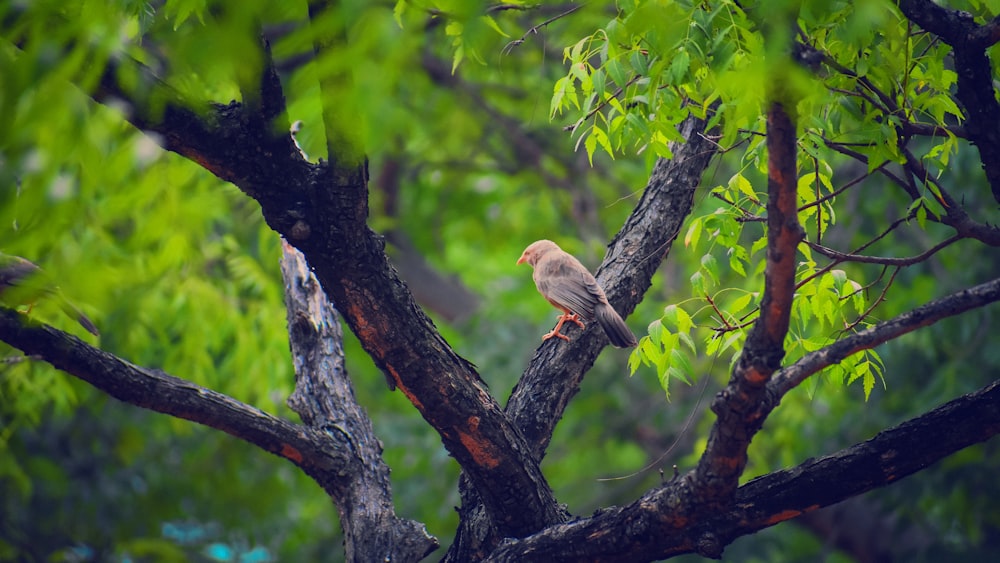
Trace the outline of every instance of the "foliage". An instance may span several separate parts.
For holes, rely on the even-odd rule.
[[[921,183],[913,194],[894,188],[883,172],[916,158],[933,178],[958,186],[969,209],[989,201],[967,141],[953,132],[963,120],[945,44],[909,23],[892,2],[768,2],[631,0],[573,10],[513,2],[508,10],[490,11],[480,2],[341,3],[332,16],[308,26],[306,3],[196,1],[81,3],[31,2],[0,6],[0,249],[41,263],[102,330],[100,347],[140,365],[159,368],[285,417],[292,381],[278,267],[279,241],[244,195],[125,124],[119,110],[96,105],[88,98],[109,61],[128,56],[148,64],[189,99],[240,100],[259,79],[258,23],[268,32],[288,97],[288,117],[306,122],[299,139],[312,159],[327,158],[322,108],[336,105],[342,133],[363,146],[372,170],[371,226],[380,232],[402,234],[429,263],[483,298],[472,319],[455,325],[436,319],[451,346],[476,363],[502,400],[553,317],[526,274],[512,264],[528,241],[552,237],[592,267],[631,207],[655,157],[670,157],[679,124],[689,115],[707,116],[726,155],[705,180],[683,238],[630,324],[647,332],[632,357],[606,352],[560,426],[544,469],[575,513],[630,500],[644,487],[639,478],[592,487],[594,478],[626,474],[653,461],[689,466],[703,449],[704,406],[695,387],[670,387],[671,379],[694,385],[735,361],[757,311],[766,241],[765,101],[780,76],[798,113],[799,218],[810,242],[800,246],[796,301],[786,363],[874,322],[998,273],[988,257],[952,247],[905,266],[858,263],[824,255],[827,248],[863,249],[892,223],[896,230],[873,247],[883,256],[918,256],[948,237],[940,221],[949,209],[936,182]],[[0,366],[0,483],[6,516],[26,510],[0,527],[0,560],[43,544],[64,555],[77,546],[121,557],[208,558],[210,540],[250,553],[262,545],[276,560],[329,559],[337,513],[312,483],[281,461],[203,429],[121,406],[37,361]],[[752,450],[749,478],[863,439],[894,421],[982,384],[980,378],[1000,361],[968,320],[853,356],[830,370],[805,393],[785,400]],[[346,347],[350,373],[385,445],[400,514],[419,518],[445,542],[455,527],[457,467],[401,393],[386,394],[382,377],[350,335]],[[908,516],[936,530],[951,530],[959,517],[968,534],[955,540],[954,554],[995,542],[996,525],[972,485],[991,486],[980,474],[967,485],[900,488],[929,510]],[[770,560],[782,552],[811,557],[825,548],[797,535],[749,553]],[[952,461],[933,480],[995,463],[997,448],[983,447]],[[80,329],[42,303],[32,315],[78,335]],[[1000,7],[972,0],[954,3],[986,22]],[[760,15],[795,11],[798,29],[790,33]],[[342,42],[320,58],[307,57],[318,34]],[[319,76],[339,76],[341,88],[324,100],[316,83]],[[209,532],[205,542],[182,542],[171,526]],[[680,435],[683,451],[655,460]],[[658,388],[669,393],[671,405],[649,399]],[[680,431],[690,411],[699,413],[691,429]],[[904,503],[888,497],[886,514]]]
[[[693,217],[683,242],[686,248],[702,257],[700,266],[691,276],[690,314],[670,306],[651,329],[629,362],[633,374],[641,364],[654,366],[666,391],[671,378],[691,381],[691,358],[699,355],[698,340],[708,354],[723,353],[735,361],[747,329],[756,318],[766,233],[754,226],[766,217],[766,165],[763,107],[769,84],[790,84],[801,126],[798,157],[800,222],[807,228],[809,242],[819,245],[836,233],[842,194],[890,163],[903,164],[912,149],[934,177],[940,177],[959,148],[959,140],[949,127],[964,118],[952,94],[957,75],[943,64],[950,47],[931,34],[914,26],[889,2],[804,4],[799,12],[794,42],[754,15],[764,12],[734,1],[713,2],[625,2],[610,22],[564,51],[569,73],[558,81],[552,101],[553,112],[580,115],[572,126],[591,158],[598,148],[613,155],[649,150],[669,158],[667,142],[677,140],[676,125],[690,113],[705,115],[719,125],[717,142],[726,149],[737,172],[710,192],[720,202],[713,210]],[[786,357],[789,362],[831,343],[843,334],[870,326],[886,296],[875,292],[879,285],[888,286],[885,268],[881,273],[837,267],[842,260],[829,265],[807,245],[802,246],[791,337]],[[896,199],[909,206],[895,218],[936,235],[927,220],[943,216],[945,204],[934,182],[925,182],[922,193]],[[866,351],[839,364],[828,376],[846,383],[861,382],[867,399],[885,369],[876,351]],[[900,136],[913,127],[937,127],[938,134],[915,147]],[[835,187],[834,170],[844,169],[851,160],[867,165],[867,171]],[[722,282],[720,269],[726,267],[737,280]]]

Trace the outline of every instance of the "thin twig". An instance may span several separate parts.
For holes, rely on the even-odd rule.
[[[858,184],[870,176],[874,172],[878,171],[888,163],[888,160],[879,165],[871,172],[867,172],[856,178],[835,191],[812,202],[805,204],[797,210],[801,212],[809,208],[823,203],[834,198],[850,188]]]
[[[563,131],[574,132],[579,126],[581,124],[587,121],[607,106],[610,99],[615,99],[624,92],[625,88],[632,85],[642,77],[637,74],[630,79],[624,86],[616,89],[609,99],[603,101],[575,124],[569,125],[563,127]]]
[[[909,266],[924,261],[937,252],[955,242],[964,238],[963,235],[956,234],[934,246],[930,249],[918,255],[906,258],[883,257],[844,253],[807,240],[802,241],[817,253],[840,262],[851,262],[877,264],[900,267]]]
[[[897,266],[894,269],[888,281],[883,288],[878,298],[852,323],[845,328],[845,332],[850,332],[866,318],[879,305],[884,301],[885,301],[887,292],[893,283],[896,276],[902,268],[902,266]]]
[[[877,278],[868,284],[848,294],[841,297],[840,298],[841,301],[848,299],[859,293],[866,292],[871,288],[878,284],[884,277],[889,267],[890,266],[883,266]]]
[[[512,41],[506,45],[501,51],[504,55],[508,54],[516,47],[520,45],[524,42],[528,35],[533,34],[537,34],[540,29],[583,8],[585,4],[579,4],[562,13],[556,15],[530,28],[518,39]]]
[[[732,329],[732,326],[725,317],[723,313],[719,310],[711,296],[706,293],[705,298],[717,315],[724,326],[723,325],[722,329],[716,329],[721,332],[727,331]]]

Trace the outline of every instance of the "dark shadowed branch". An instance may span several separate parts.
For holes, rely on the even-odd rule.
[[[847,357],[862,350],[869,349],[917,329],[934,323],[943,318],[960,314],[1000,300],[1000,278],[953,294],[933,301],[887,321],[878,324],[842,339],[831,345],[807,354],[793,364],[784,368],[774,376],[767,386],[778,399],[811,375],[842,360]]]
[[[475,483],[494,522],[507,536],[523,536],[565,518],[527,445],[508,420],[471,364],[455,353],[437,331],[386,257],[383,238],[367,227],[368,207],[367,165],[349,156],[311,165],[302,158],[290,136],[261,115],[234,101],[226,106],[203,104],[204,114],[190,110],[143,66],[132,62],[131,73],[149,77],[137,81],[154,89],[135,96],[119,82],[119,72],[108,71],[95,97],[100,102],[125,99],[135,110],[126,117],[139,127],[164,139],[165,148],[186,156],[259,201],[266,223],[304,253],[315,275],[369,355],[439,433],[443,443]],[[151,97],[167,101],[157,113],[142,104]]]
[[[969,139],[979,149],[981,161],[995,199],[1000,203],[1000,126],[1000,105],[997,101],[992,68],[986,49],[1000,40],[997,18],[984,25],[977,24],[969,13],[940,6],[930,0],[901,0],[898,7],[909,20],[939,37],[953,49],[955,69],[957,76],[957,89],[955,96],[966,112],[965,128]]]
[[[343,474],[357,463],[346,437],[290,423],[222,394],[156,369],[142,368],[116,356],[93,347],[73,336],[37,322],[9,308],[0,307],[0,339],[29,355],[41,358],[56,368],[82,380],[113,397],[124,402],[218,429],[295,463],[331,492],[344,485]]]
[[[769,109],[767,120],[767,145],[768,151],[767,254],[760,314],[749,334],[743,351],[734,368],[728,386],[713,400],[712,409],[718,418],[711,431],[706,448],[693,475],[693,483],[697,496],[711,504],[724,505],[730,501],[747,461],[747,448],[753,436],[763,424],[764,418],[756,415],[755,407],[762,402],[766,384],[772,373],[780,367],[784,352],[783,343],[788,330],[795,285],[797,247],[804,235],[797,212],[796,133],[795,124],[784,105],[775,101]]]
[[[689,518],[677,513],[676,506],[688,492],[684,477],[651,491],[629,505],[602,510],[591,517],[552,527],[539,534],[500,546],[487,561],[576,562],[586,561],[627,562],[651,561],[694,552],[718,558],[724,547],[736,539],[811,511],[895,482],[971,445],[984,441],[1000,433],[1000,380],[975,392],[955,399],[927,413],[884,431],[869,440],[824,457],[809,460],[792,469],[777,471],[750,481],[735,491],[734,502],[724,509]]]
[[[665,258],[691,208],[694,196],[704,171],[717,151],[717,146],[704,136],[705,121],[691,116],[679,128],[688,143],[670,145],[675,158],[669,160],[661,159],[655,165],[646,188],[629,218],[611,243],[605,258],[596,275],[611,303],[623,316],[627,316],[641,300],[650,286],[653,275]],[[570,342],[549,340],[541,344],[512,393],[505,410],[528,441],[534,455],[541,459],[552,435],[570,400],[578,391],[585,375],[608,342],[602,330],[591,327],[582,331],[574,326],[566,330],[572,337]],[[460,528],[446,561],[460,561],[471,552],[485,556],[499,539],[484,516],[474,490],[464,480],[460,485],[462,500]]]

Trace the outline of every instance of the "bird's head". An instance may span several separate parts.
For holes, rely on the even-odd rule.
[[[515,264],[519,265],[526,262],[533,267],[535,266],[542,256],[551,251],[560,249],[553,241],[543,239],[530,244],[524,251]]]

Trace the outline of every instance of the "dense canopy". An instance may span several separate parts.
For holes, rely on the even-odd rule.
[[[650,561],[688,554],[736,560],[971,561],[1000,552],[1000,516],[994,508],[1000,408],[997,312],[1000,181],[999,2],[987,1],[642,0],[556,3],[168,0],[110,2],[7,2],[0,8],[0,561],[406,561]],[[556,315],[517,260],[529,242],[550,238],[588,267],[639,341],[634,351],[613,349],[597,322],[562,327],[569,340],[543,340]],[[16,256],[40,265],[42,274],[9,270]]]

